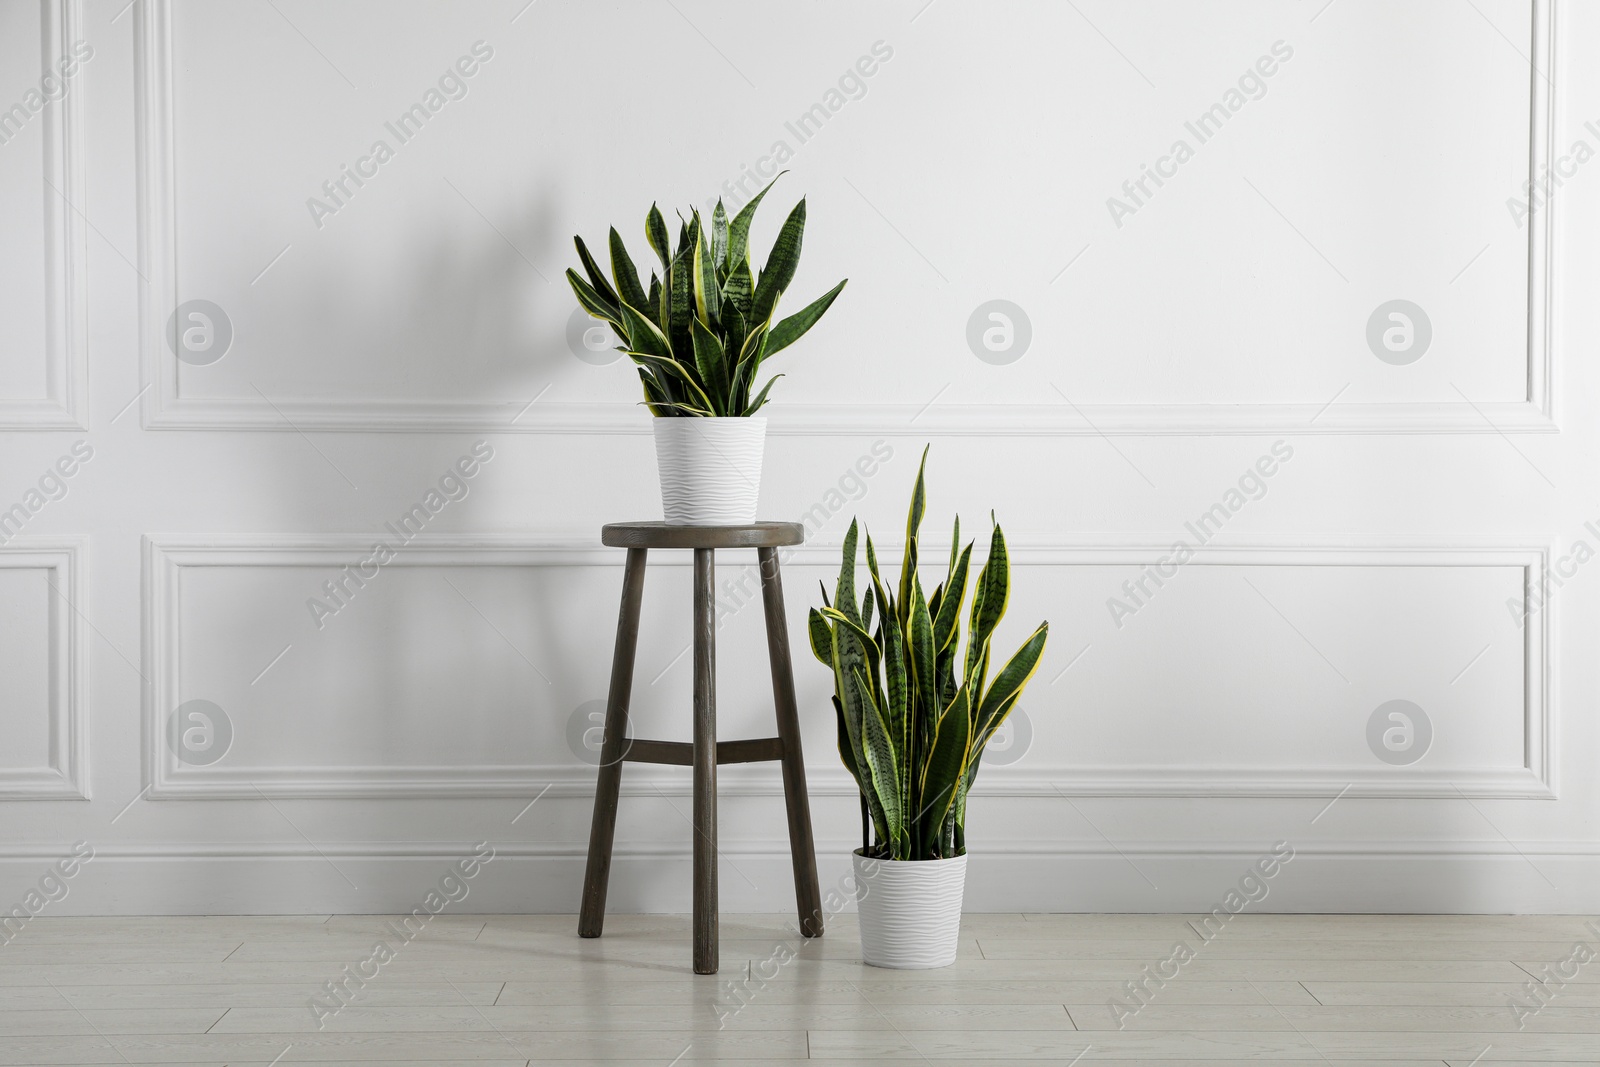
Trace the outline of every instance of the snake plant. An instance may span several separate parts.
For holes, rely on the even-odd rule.
[[[925,449],[912,496],[898,590],[891,592],[882,580],[870,533],[865,540],[870,584],[856,606],[857,523],[853,521],[844,541],[842,565],[832,602],[823,588],[824,607],[808,612],[811,651],[834,675],[839,753],[862,793],[864,855],[895,860],[937,860],[965,854],[966,804],[986,744],[1016,704],[1042,657],[1049,625],[1043,622],[989,682],[992,637],[1006,609],[1010,585],[1006,542],[998,522],[993,525],[988,558],[978,576],[970,610],[965,651],[961,652],[960,622],[974,544],[959,550],[960,522],[956,517],[946,577],[927,597],[919,577],[918,533],[925,508]]]
[[[623,344],[619,348],[637,363],[647,408],[656,416],[750,416],[760,410],[777,375],[752,392],[762,363],[803,336],[827,310],[844,286],[844,281],[794,315],[773,323],[778,302],[792,282],[799,260],[806,215],[803,197],[789,214],[761,271],[753,272],[748,256],[748,230],[770,183],[730,220],[719,198],[707,227],[696,209],[680,226],[675,246],[670,244],[666,221],[654,203],[646,217],[646,239],[662,265],[659,277],[653,269],[646,289],[615,227],[609,231],[611,274],[609,281],[579,235],[573,238],[587,281],[570,267],[565,274],[581,306],[593,317],[609,323]]]

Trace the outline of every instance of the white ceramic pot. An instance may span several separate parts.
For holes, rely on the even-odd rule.
[[[853,855],[863,961],[872,966],[900,969],[926,969],[948,966],[956,960],[963,900],[966,856],[943,860],[901,861],[867,858],[858,849]]]
[[[766,417],[657,417],[652,419],[665,522],[680,525],[737,525],[755,522],[767,425]]]

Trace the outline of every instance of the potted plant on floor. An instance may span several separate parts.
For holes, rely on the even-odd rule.
[[[610,324],[637,367],[653,422],[664,513],[667,523],[702,525],[746,524],[755,520],[767,420],[758,415],[778,374],[757,388],[756,379],[764,361],[800,339],[827,310],[844,286],[844,281],[794,315],[774,322],[778,303],[792,282],[799,260],[806,215],[804,198],[791,210],[761,271],[753,272],[748,256],[748,230],[770,183],[730,220],[719,198],[707,227],[697,210],[680,227],[675,246],[670,244],[667,224],[655,204],[646,216],[646,237],[662,267],[645,288],[616,228],[609,232],[611,275],[609,281],[579,236],[574,239],[587,280],[570,267],[565,274],[579,302],[589,314]]]
[[[973,545],[959,549],[960,519],[956,518],[946,578],[926,597],[918,573],[918,532],[925,508],[925,449],[913,491],[898,589],[892,593],[881,579],[871,536],[865,543],[870,582],[858,607],[855,587],[857,524],[853,521],[845,538],[841,570],[832,602],[808,613],[811,650],[833,672],[840,755],[861,790],[864,846],[853,854],[864,962],[880,967],[927,968],[950,965],[956,956],[966,863],[965,809],[984,747],[1015,705],[1041,659],[1049,626],[1043,622],[989,682],[991,639],[1005,611],[1010,590],[1006,542],[998,522],[993,527],[988,558],[976,580],[964,655],[959,634]]]

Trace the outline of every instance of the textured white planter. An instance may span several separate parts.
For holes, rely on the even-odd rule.
[[[867,858],[858,849],[853,855],[863,961],[872,966],[900,969],[924,969],[948,966],[956,960],[967,856],[944,860],[898,861]]]
[[[737,525],[755,522],[767,425],[766,417],[751,417],[658,417],[652,419],[665,521],[672,525]]]

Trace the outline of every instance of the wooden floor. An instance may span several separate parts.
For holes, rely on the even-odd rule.
[[[1577,942],[1600,947],[1600,924],[1581,917],[1238,916],[1209,941],[1185,916],[969,915],[955,967],[930,972],[894,972],[862,966],[853,916],[836,917],[824,939],[802,942],[788,917],[723,917],[720,976],[692,975],[687,917],[612,916],[600,941],[579,940],[572,916],[445,916],[408,943],[378,917],[37,918],[0,949],[0,1064],[225,1064],[235,1067],[359,1061],[390,1064],[627,1064],[631,1067],[796,1061],[842,1065],[942,1061],[984,1067],[1012,1064],[1362,1064],[1388,1067],[1600,1063],[1600,960],[1570,962]],[[372,977],[344,1004],[326,989],[359,966]],[[1529,987],[1546,965],[1563,967],[1568,977]],[[394,948],[387,963],[368,963],[380,939]],[[1171,963],[1179,942],[1193,958]],[[1128,990],[1143,980],[1143,1003]]]

